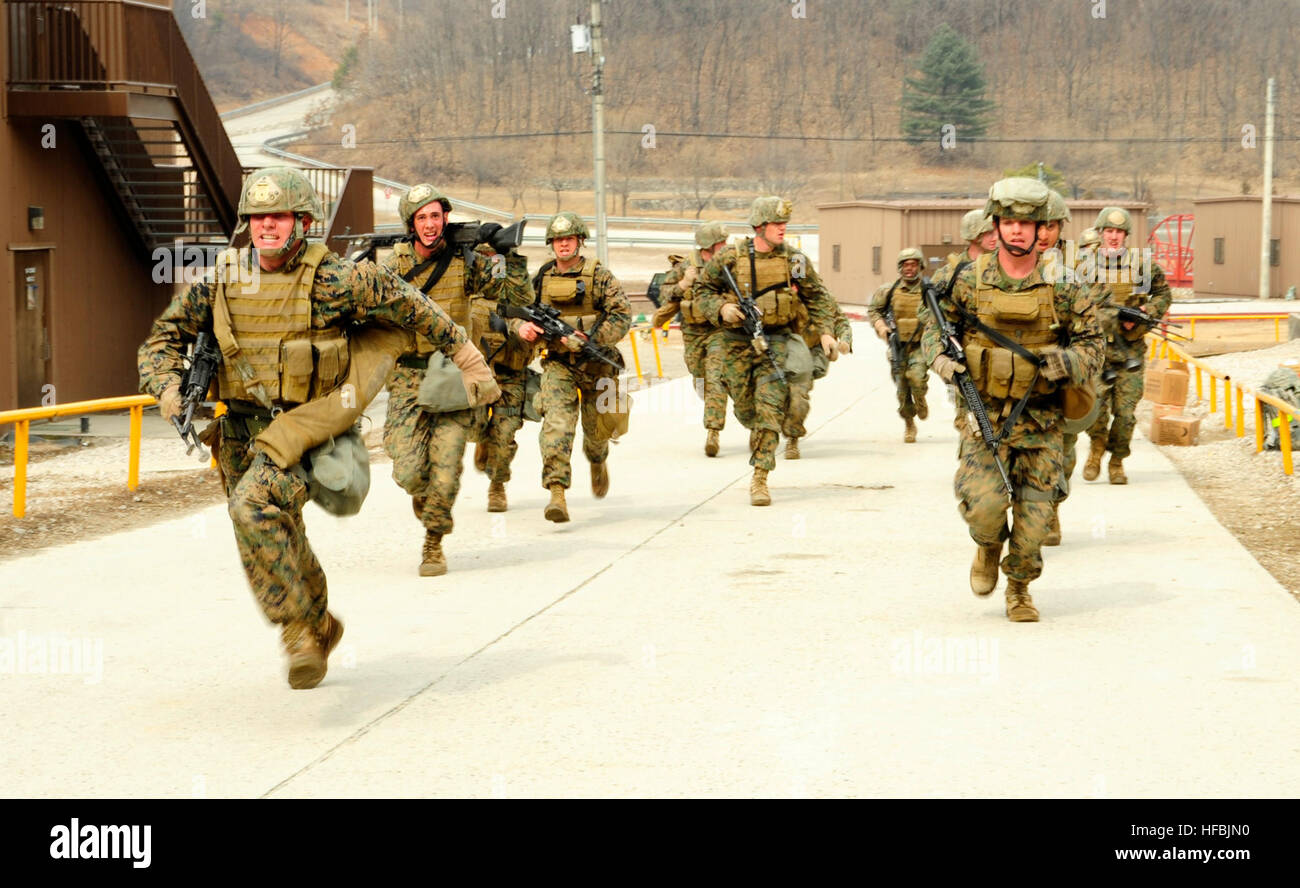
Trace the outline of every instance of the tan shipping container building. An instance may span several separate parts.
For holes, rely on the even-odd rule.
[[[1201,199],[1194,201],[1195,225],[1192,242],[1195,259],[1193,283],[1196,296],[1255,297],[1259,295],[1262,219],[1262,198],[1257,195]],[[1273,196],[1272,208],[1269,297],[1281,297],[1291,285],[1300,288],[1300,196]]]
[[[844,304],[864,304],[876,288],[897,278],[895,262],[898,252],[905,247],[920,247],[927,260],[927,275],[939,267],[949,254],[966,248],[958,233],[961,217],[970,210],[984,207],[985,199],[893,200],[863,200],[818,204],[820,262],[817,268],[833,295]],[[1064,228],[1063,237],[1073,239],[1092,224],[1103,207],[1118,205],[1130,210],[1134,228],[1129,243],[1144,246],[1148,235],[1147,212],[1151,205],[1144,201],[1067,200],[1073,218]]]

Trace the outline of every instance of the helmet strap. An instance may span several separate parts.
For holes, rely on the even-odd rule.
[[[1018,258],[1026,256],[1037,250],[1037,235],[1043,223],[1040,221],[1035,221],[1035,229],[1033,237],[1028,248],[1015,247],[1004,240],[1001,234],[1000,225],[998,225],[998,219],[995,219],[995,227],[999,244],[1011,255]]]
[[[272,261],[276,261],[290,256],[303,246],[305,242],[305,236],[302,223],[302,217],[301,213],[295,213],[295,220],[292,232],[281,247],[273,249],[257,248],[260,256]]]

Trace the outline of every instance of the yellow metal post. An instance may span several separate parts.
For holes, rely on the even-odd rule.
[[[225,403],[218,401],[214,408],[214,417],[219,418],[228,412]],[[213,470],[218,467],[215,447],[212,451],[212,456],[210,466]]]
[[[1195,335],[1196,317],[1189,318],[1189,340],[1195,340]]]
[[[1231,390],[1230,377],[1224,377],[1224,407],[1225,411],[1224,418],[1224,429],[1232,429],[1232,394]]]
[[[1196,366],[1195,364],[1196,374],[1196,394],[1198,403],[1203,400],[1202,383],[1202,370],[1198,363]]]
[[[1236,437],[1240,438],[1244,436],[1244,394],[1242,385],[1236,387],[1237,398],[1236,429]]]
[[[1283,458],[1283,463],[1284,473],[1288,475],[1293,475],[1293,466],[1290,428],[1291,416],[1286,414],[1279,414],[1280,426],[1280,439]]]
[[[634,360],[634,366],[638,379],[642,378],[642,373],[636,341],[635,330],[629,336],[632,351]]]
[[[652,327],[650,330],[650,336],[652,343],[655,357],[656,373],[658,379],[663,379],[661,356],[659,346],[657,329]]]
[[[1280,317],[1274,317],[1275,325],[1275,342],[1280,342]]]
[[[27,473],[29,422],[25,421],[17,421],[15,425],[15,471],[13,501],[13,514],[15,518],[22,518],[25,514],[25,492]]]
[[[1262,403],[1257,397],[1255,400],[1255,427],[1256,453],[1263,451],[1264,441],[1264,416],[1262,408]]]
[[[1217,378],[1212,373],[1209,380],[1210,388],[1210,414],[1217,412]]]
[[[137,489],[139,481],[140,446],[142,429],[142,406],[135,406],[130,409],[129,453],[128,468],[128,489],[133,491]]]

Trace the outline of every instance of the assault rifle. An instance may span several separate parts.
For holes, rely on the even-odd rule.
[[[187,456],[201,444],[192,422],[195,409],[205,398],[222,357],[221,352],[208,333],[200,332],[196,339],[188,368],[184,375],[181,387],[182,405],[182,417],[173,417],[171,421],[187,446],[186,452]]]
[[[524,306],[506,303],[501,303],[497,310],[505,317],[525,320],[534,324],[542,329],[544,337],[548,339],[561,339],[567,337],[582,343],[581,354],[591,360],[598,360],[621,372],[622,367],[603,354],[596,345],[561,318],[559,309],[542,303],[536,303]],[[589,333],[594,334],[604,318]]]
[[[490,245],[496,253],[505,254],[522,243],[526,220],[521,220],[505,227],[493,222],[484,223],[480,222],[447,223],[442,238],[455,249],[469,251],[482,244]],[[353,236],[341,236],[349,241],[347,257],[350,261],[374,260],[378,249],[391,247],[400,242],[411,240],[413,236],[409,231],[399,233],[381,234],[372,233]]]
[[[785,375],[770,348],[770,342],[763,328],[762,313],[753,299],[742,294],[729,268],[723,263],[721,270],[728,284],[736,296],[742,315],[742,326],[750,338],[755,352],[766,356],[773,369],[773,376],[780,381],[785,382]]]
[[[994,431],[978,391],[967,371],[952,374],[970,413],[974,417],[985,445],[989,448],[993,461],[1001,476],[1008,498],[1014,500],[1014,489],[998,455],[999,437]],[[941,311],[935,288],[927,284],[923,289],[925,302],[940,332],[944,353],[948,358],[964,366],[966,362],[966,356],[955,327]]]
[[[891,308],[883,314],[886,325],[889,331],[887,340],[891,373],[900,394],[907,388],[906,375],[906,361],[905,350]]]
[[[1121,306],[1112,306],[1117,310],[1118,318],[1121,322],[1129,322],[1147,327],[1149,329],[1158,326],[1181,327],[1182,324],[1168,321],[1149,315],[1135,307],[1119,305]]]

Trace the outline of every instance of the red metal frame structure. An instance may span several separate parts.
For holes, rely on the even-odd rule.
[[[1193,264],[1192,235],[1194,227],[1194,216],[1190,214],[1177,214],[1166,217],[1154,227],[1148,239],[1148,244],[1152,250],[1152,260],[1162,268],[1169,286],[1186,287],[1193,285]]]

